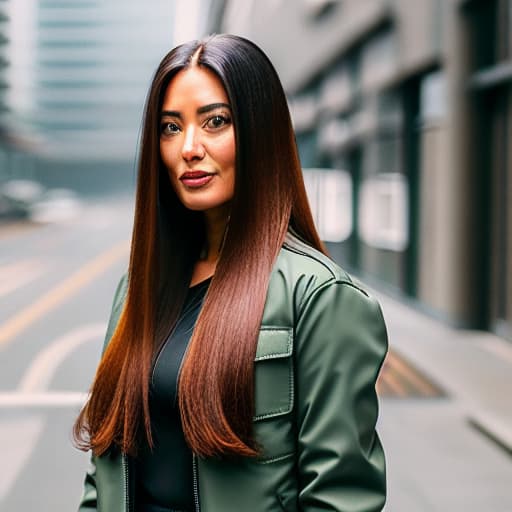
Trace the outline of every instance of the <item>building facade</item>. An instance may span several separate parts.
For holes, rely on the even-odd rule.
[[[0,14],[5,13],[5,23],[0,17],[0,38],[5,36],[5,45],[0,40],[0,53],[8,63],[4,72],[0,67],[0,77],[6,86],[0,90],[0,100],[5,107],[0,112],[0,126],[4,137],[0,145],[0,182],[10,179],[25,178],[37,180],[49,187],[62,186],[89,191],[100,191],[102,182],[123,180],[127,186],[133,186],[133,167],[146,92],[156,65],[173,44],[174,2],[155,0],[150,8],[135,0],[102,2],[95,0],[1,0]]]
[[[28,139],[36,153],[58,159],[76,158],[93,159],[125,159],[127,147],[135,147],[142,106],[151,74],[159,59],[172,44],[173,7],[167,1],[157,1],[151,10],[134,1],[99,2],[95,0],[17,0],[8,2],[10,20],[9,55],[11,61],[8,102],[11,112],[1,121],[14,135]]]
[[[331,224],[329,250],[345,266],[384,285],[453,325],[491,330],[512,339],[512,206],[509,200],[512,184],[512,163],[510,146],[512,73],[512,0],[273,0],[249,0],[244,2],[224,1],[216,4],[223,14],[210,31],[233,32],[250,38],[262,46],[276,65],[288,94],[303,164],[314,207],[317,220],[336,218],[338,229]],[[335,204],[328,212],[325,205],[333,201],[332,180],[337,182]]]

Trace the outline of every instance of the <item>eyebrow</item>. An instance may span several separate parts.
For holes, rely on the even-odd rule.
[[[224,103],[220,102],[222,103],[215,103],[203,106],[199,108],[198,107],[197,113],[200,114],[204,113],[220,108],[225,108],[229,109],[231,108],[229,104]]]
[[[224,108],[231,109],[230,105],[226,103],[213,103],[198,108],[196,113],[201,114],[206,113],[219,108]],[[161,112],[161,117],[166,116],[180,118],[181,120],[182,114],[178,111],[166,110]]]

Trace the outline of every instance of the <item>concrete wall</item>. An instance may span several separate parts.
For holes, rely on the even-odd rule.
[[[323,68],[342,51],[351,45],[363,34],[388,18],[390,14],[390,2],[383,0],[347,0],[340,2],[326,17],[315,20],[309,15],[306,0],[253,0],[244,2],[229,1],[221,30],[245,36],[259,44],[264,48],[276,66],[286,89],[292,91],[302,86],[307,78]]]
[[[398,60],[400,64],[397,74],[408,73],[433,61],[439,54],[442,39],[438,19],[444,4],[438,0],[343,0],[327,16],[316,19],[310,15],[307,6],[312,1],[302,0],[251,0],[244,2],[228,2],[221,27],[222,31],[235,33],[252,39],[263,47],[275,64],[286,89],[291,92],[300,88],[309,79],[352,46],[366,37],[369,32],[386,23],[394,23],[398,40]]]
[[[441,118],[419,127],[419,164],[420,168],[419,233],[417,284],[417,299],[455,324],[472,325],[482,303],[478,273],[482,263],[482,250],[476,246],[479,238],[474,236],[482,211],[478,199],[479,195],[475,154],[476,149],[471,101],[467,88],[469,74],[469,34],[461,13],[462,0],[346,0],[338,3],[327,16],[316,19],[308,14],[307,0],[255,0],[250,2],[228,2],[221,30],[245,35],[262,46],[276,65],[287,91],[297,98],[306,84],[316,77],[333,76],[333,64],[339,65],[352,48],[362,48],[362,69],[359,93],[368,98],[390,87],[400,86],[410,79],[426,76],[431,70],[441,69],[444,76],[445,109]],[[388,38],[381,46],[389,50],[371,61],[371,46],[378,33]],[[366,54],[370,55],[370,62],[365,65]],[[362,111],[368,107],[363,100]]]

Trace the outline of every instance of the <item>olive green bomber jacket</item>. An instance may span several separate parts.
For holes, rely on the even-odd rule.
[[[384,453],[375,429],[378,413],[375,383],[387,350],[387,335],[379,304],[354,283],[348,275],[325,256],[290,235],[281,250],[271,276],[255,358],[255,406],[254,429],[256,438],[262,447],[262,455],[256,459],[243,458],[228,460],[193,458],[196,512],[287,512],[303,511],[380,512],[385,503],[386,487]],[[113,450],[100,457],[92,457],[90,469],[87,473],[79,512],[133,512],[133,473],[129,458]],[[126,277],[117,289],[106,337],[107,343],[117,323],[126,291]]]

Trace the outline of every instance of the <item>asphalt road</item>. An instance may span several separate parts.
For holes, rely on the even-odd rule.
[[[73,447],[71,441],[71,428],[85,393],[89,387],[98,361],[114,290],[128,262],[128,244],[132,221],[131,200],[116,198],[103,204],[87,203],[77,216],[65,222],[40,226],[22,225],[0,227],[0,356],[0,511],[26,511],[41,510],[54,512],[76,510],[88,457]]]
[[[76,510],[88,457],[74,448],[71,442],[71,427],[94,374],[99,357],[114,290],[127,265],[132,216],[131,198],[113,198],[102,203],[88,202],[76,217],[57,224],[0,226],[0,510],[11,512],[43,511],[66,512]],[[458,403],[428,383],[428,376],[418,374],[400,358],[391,356],[387,362],[378,388],[381,394],[381,414],[378,427],[387,454],[389,497],[386,512],[454,512],[463,511],[510,512],[512,508],[512,463],[509,456],[469,426]],[[397,315],[386,319],[398,337],[401,318]]]

